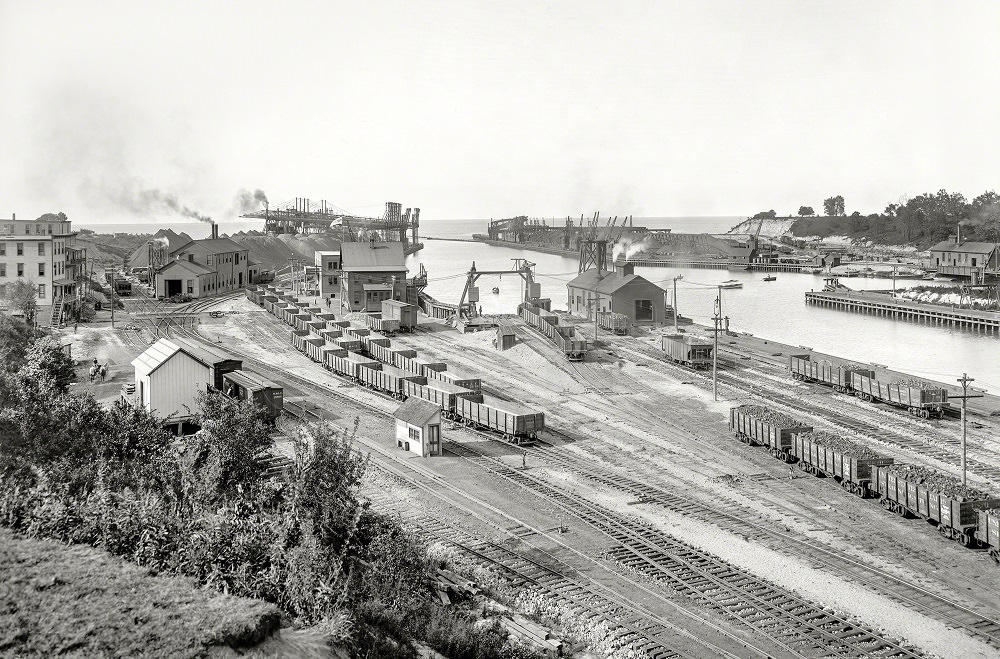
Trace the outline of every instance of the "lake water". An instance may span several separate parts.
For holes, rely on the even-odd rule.
[[[980,333],[944,326],[923,325],[805,305],[804,292],[823,289],[822,276],[779,272],[775,282],[763,282],[761,273],[681,268],[637,268],[636,273],[667,289],[672,295],[672,277],[683,275],[677,286],[677,304],[680,314],[710,325],[717,283],[733,278],[744,283],[744,288],[722,291],[723,315],[729,316],[731,329],[795,345],[802,345],[864,363],[875,362],[923,377],[952,382],[964,372],[977,379],[975,384],[1000,394],[1000,343],[996,334]],[[536,279],[542,284],[542,296],[552,298],[554,308],[566,309],[566,282],[577,275],[577,259],[516,249],[452,241],[426,240],[424,249],[406,260],[412,274],[424,263],[429,275],[428,293],[438,299],[458,303],[468,271],[474,261],[478,270],[511,270],[516,257],[536,263]],[[481,304],[485,313],[514,313],[521,298],[521,277],[512,275],[480,278]],[[635,224],[655,228],[669,228],[679,232],[723,233],[743,219],[738,217],[705,217],[701,218],[635,218]],[[421,235],[439,238],[467,238],[486,231],[488,219],[468,220],[421,220]],[[851,288],[880,289],[892,287],[889,279],[851,279],[846,281]],[[82,225],[97,231],[153,232],[148,225]],[[168,223],[176,231],[186,231],[195,239],[208,234],[207,225],[196,223]],[[220,223],[221,233],[260,228],[260,222]],[[498,285],[499,295],[489,292]]]

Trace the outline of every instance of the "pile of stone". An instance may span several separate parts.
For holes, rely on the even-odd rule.
[[[760,421],[779,428],[790,428],[804,425],[789,416],[766,407],[757,405],[744,405],[739,408],[742,413],[749,415]]]
[[[914,379],[899,379],[894,381],[893,384],[907,387],[916,388],[923,390],[936,390],[941,388],[940,386],[924,381],[918,379]]]
[[[842,436],[825,431],[819,430],[803,434],[802,437],[815,443],[835,450],[852,457],[860,459],[880,459],[883,457],[876,453],[867,446],[855,442]]]
[[[986,492],[970,486],[962,484],[961,480],[953,476],[922,466],[903,464],[889,465],[887,469],[893,474],[910,482],[920,484],[945,496],[961,501],[973,501],[994,498]]]

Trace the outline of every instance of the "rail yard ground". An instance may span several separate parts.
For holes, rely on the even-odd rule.
[[[485,391],[545,411],[547,428],[534,448],[516,447],[454,424],[443,429],[445,457],[425,460],[396,449],[390,414],[399,403],[334,375],[291,348],[288,327],[245,299],[230,298],[211,308],[231,313],[158,331],[196,334],[238,354],[248,367],[285,386],[285,400],[304,399],[349,428],[360,417],[359,436],[381,473],[369,494],[376,505],[396,511],[425,532],[530,593],[569,629],[603,629],[588,638],[609,648],[628,646],[650,650],[650,656],[996,656],[1000,649],[1000,571],[985,554],[944,541],[928,523],[891,516],[874,502],[854,497],[829,480],[809,476],[733,439],[726,422],[731,405],[758,400],[820,428],[855,433],[883,455],[956,473],[960,424],[955,420],[927,421],[789,378],[784,366],[791,347],[748,336],[721,339],[719,402],[712,401],[710,376],[664,362],[657,347],[659,331],[624,338],[600,332],[598,348],[582,363],[570,363],[538,332],[510,316],[519,340],[515,348],[499,353],[492,346],[493,333],[461,334],[439,322],[422,318],[419,331],[392,341],[482,377]],[[970,482],[994,490],[1000,473],[995,398],[979,401],[969,423]],[[113,354],[120,365],[144,347],[145,330],[111,334],[104,328],[86,350]],[[582,322],[577,331],[592,339],[593,326]]]

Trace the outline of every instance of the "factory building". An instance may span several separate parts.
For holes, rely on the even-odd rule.
[[[628,263],[617,266],[613,272],[597,268],[586,270],[568,283],[568,308],[571,314],[590,319],[594,319],[595,307],[597,312],[610,311],[628,316],[632,324],[641,325],[662,324],[665,320],[665,291],[642,277],[634,274],[634,265]]]
[[[1000,267],[1000,254],[995,243],[971,241],[962,241],[960,228],[958,233],[939,243],[930,248],[930,268],[936,270],[938,274],[965,277],[976,280],[975,284],[980,282],[985,271],[996,272]]]
[[[320,296],[324,299],[336,299],[340,290],[341,268],[341,251],[324,250],[315,252],[314,262],[317,272]]]
[[[0,288],[21,278],[35,285],[38,306],[43,307],[61,303],[63,298],[77,294],[77,279],[83,276],[86,260],[86,250],[75,247],[77,234],[64,214],[44,214],[36,220],[18,220],[15,216],[10,219],[0,220]],[[45,320],[40,311],[39,318]]]
[[[212,346],[178,338],[165,339],[161,338],[131,362],[135,373],[134,405],[143,407],[179,432],[184,423],[190,421],[197,410],[197,396],[211,387],[223,390],[223,375],[242,368],[242,361]]]
[[[248,250],[230,239],[218,237],[217,225],[213,225],[211,239],[192,240],[171,252],[168,261],[156,272],[155,279],[156,296],[162,299],[184,294],[194,298],[217,295],[242,289],[251,282],[251,274],[254,269],[249,261]]]
[[[350,311],[380,312],[383,299],[403,300],[406,295],[406,269],[403,245],[399,242],[387,242],[368,241],[364,242],[346,242],[341,245],[342,274],[341,279],[341,306]]]

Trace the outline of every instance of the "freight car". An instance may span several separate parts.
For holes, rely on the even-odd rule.
[[[395,300],[383,300],[381,310],[381,316],[385,321],[398,321],[398,331],[411,332],[415,332],[418,322],[418,311],[416,306],[411,304]]]
[[[331,366],[331,370],[338,373],[352,378],[356,380],[362,380],[362,370],[381,370],[382,364],[377,361],[364,356],[358,352],[348,351],[346,356],[331,355],[328,362]]]
[[[360,369],[360,378],[362,383],[370,388],[387,392],[395,398],[402,399],[407,396],[405,387],[407,382],[412,382],[419,385],[425,385],[429,382],[426,377],[405,371],[385,364],[380,370],[368,369]]]
[[[854,391],[862,400],[883,402],[898,407],[907,409],[909,413],[926,419],[932,417],[943,418],[947,404],[948,394],[946,389],[925,384],[917,385],[902,383],[889,383],[857,373],[852,373],[851,380]]]
[[[873,495],[872,480],[872,467],[892,465],[895,460],[878,455],[867,447],[830,433],[821,431],[794,434],[791,454],[799,460],[799,466],[803,471],[818,476],[830,477],[839,482],[844,489],[862,498],[867,498]]]
[[[399,319],[385,318],[380,313],[371,313],[365,315],[365,322],[368,328],[386,335],[392,336],[399,332],[401,327]]]
[[[427,383],[422,385],[412,381],[404,381],[404,392],[407,397],[415,396],[439,405],[445,418],[456,419],[456,408],[458,399],[467,399],[479,402],[483,401],[482,394],[452,384],[444,381],[428,379]]]
[[[752,445],[766,446],[773,456],[787,463],[796,462],[792,453],[795,434],[810,432],[812,428],[801,424],[785,415],[761,406],[744,405],[730,410],[730,428],[739,440]]]
[[[979,524],[976,511],[1000,508],[1000,499],[967,488],[963,493],[954,491],[958,480],[948,477],[938,478],[932,483],[928,477],[928,470],[908,465],[887,465],[872,467],[873,487],[881,498],[881,503],[884,508],[904,517],[911,516],[921,517],[937,525],[942,536],[970,548],[976,543]]]
[[[682,334],[668,334],[661,337],[661,347],[670,361],[692,367],[696,369],[711,368],[713,361],[712,355],[714,346],[712,341]]]
[[[832,387],[835,391],[845,393],[853,392],[851,378],[853,373],[858,373],[867,377],[874,377],[874,370],[861,365],[847,363],[834,365],[830,360],[813,361],[810,355],[789,355],[789,369],[794,379],[819,383]]]
[[[610,331],[617,335],[628,335],[630,327],[630,319],[628,315],[608,311],[608,312],[598,312],[598,324],[600,328]]]
[[[439,371],[427,369],[424,373],[429,379],[440,380],[448,382],[455,385],[469,389],[473,391],[481,392],[482,388],[482,383],[481,378],[459,371],[445,370]]]
[[[252,373],[240,370],[223,374],[223,392],[230,397],[252,402],[265,408],[270,419],[274,420],[280,415],[283,408],[283,388]]]
[[[537,438],[537,434],[544,429],[544,414],[524,407],[515,403],[490,397],[483,396],[479,401],[466,397],[460,397],[456,399],[455,415],[465,423],[474,427],[492,430],[502,435],[504,440],[519,445],[531,445]]]
[[[572,326],[560,325],[558,316],[531,305],[523,304],[519,309],[519,314],[526,323],[539,330],[565,354],[569,361],[584,361],[588,348],[587,341],[576,337],[575,330]]]

